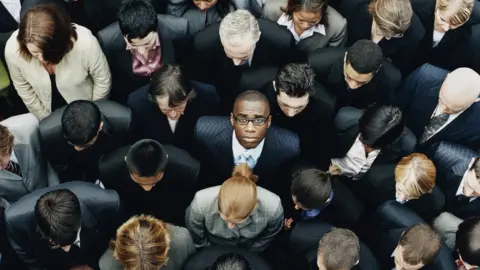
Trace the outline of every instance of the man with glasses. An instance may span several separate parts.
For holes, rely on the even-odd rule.
[[[376,44],[369,40],[359,40],[348,48],[325,48],[317,51],[309,55],[308,61],[316,75],[316,79],[326,87],[331,92],[336,96],[336,105],[337,109],[347,106],[364,109],[369,105],[374,102],[382,104],[391,104],[394,94],[400,83],[401,79],[401,75],[400,71],[384,58],[381,48]]]
[[[253,169],[255,175],[259,177],[258,185],[278,194],[282,193],[287,194],[289,186],[286,178],[293,162],[299,154],[299,139],[294,133],[271,125],[272,118],[268,99],[262,93],[250,90],[241,94],[236,98],[230,118],[224,117],[204,117],[200,118],[195,128],[195,137],[198,148],[198,155],[202,168],[201,176],[204,185],[211,186],[220,184],[230,177],[234,166],[244,162]]]

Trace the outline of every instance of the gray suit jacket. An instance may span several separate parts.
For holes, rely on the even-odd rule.
[[[57,175],[48,162],[41,153],[38,126],[38,120],[34,115],[29,113],[8,118],[0,123],[2,125],[6,126],[14,136],[14,144],[13,151],[18,161],[22,173],[22,177],[5,170],[0,170],[0,196],[11,202],[15,202],[23,196],[38,189],[58,184],[59,182]]]
[[[273,193],[260,187],[257,187],[258,202],[257,206],[247,219],[233,229],[228,228],[227,223],[221,218],[218,207],[218,195],[221,186],[215,186],[197,192],[190,206],[186,211],[186,226],[190,232],[197,248],[211,245],[234,246],[241,247],[255,252],[259,252],[265,250],[271,242],[277,233],[279,233],[283,225],[283,208],[279,197]]]

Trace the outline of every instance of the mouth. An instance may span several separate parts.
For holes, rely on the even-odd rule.
[[[257,140],[257,138],[251,137],[245,137],[242,139],[246,142],[256,142]]]

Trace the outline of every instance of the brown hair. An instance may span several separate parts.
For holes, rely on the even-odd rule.
[[[322,262],[322,265],[327,269],[350,269],[359,262],[360,252],[360,243],[358,238],[355,233],[347,229],[334,228],[322,237],[319,244],[317,260]]]
[[[400,239],[399,244],[403,249],[402,257],[404,261],[410,265],[415,265],[422,264],[426,265],[434,261],[435,258],[439,252],[441,247],[441,239],[437,232],[436,232],[429,226],[425,224],[420,223],[412,226],[405,231]]]
[[[475,158],[470,168],[469,169],[469,170],[473,170],[476,176],[476,178],[479,182],[480,180],[480,158],[476,157],[478,158]]]
[[[229,220],[237,220],[239,221],[247,218],[257,205],[257,188],[256,183],[258,179],[257,176],[253,175],[252,169],[245,164],[240,164],[235,167],[231,178],[230,178],[223,183],[220,189],[218,197],[218,207],[221,214]]]
[[[5,156],[3,157],[9,156],[11,155],[14,143],[14,137],[12,133],[10,132],[6,126],[0,125],[0,156]]]
[[[286,7],[281,7],[281,11],[285,13],[290,19],[292,19],[293,13],[304,10],[310,12],[321,12],[321,18],[319,24],[324,24],[322,25],[328,26],[327,18],[326,14],[326,10],[328,7],[328,0],[288,0]]]
[[[447,18],[442,18],[449,21],[451,25],[457,26],[463,24],[469,20],[472,13],[473,8],[474,4],[474,0],[437,0],[437,9],[442,12],[451,10],[455,10],[451,14],[451,16]]]
[[[431,193],[435,185],[436,171],[435,165],[433,163],[426,155],[419,153],[414,153],[402,158],[395,168],[395,180],[398,187],[398,183],[402,192],[410,197],[417,198],[427,193]]]
[[[73,25],[67,12],[57,5],[51,4],[39,5],[28,10],[26,14],[21,19],[17,38],[20,48],[20,53],[24,59],[30,62],[32,55],[26,46],[29,43],[36,45],[42,52],[44,60],[55,64],[59,63],[64,56],[74,47],[74,42],[77,38],[77,34]]]
[[[116,235],[116,239],[112,244],[113,253],[114,257],[122,263],[126,270],[157,270],[161,267],[165,266],[168,260],[168,254],[170,246],[170,234],[166,227],[166,223],[151,216],[140,215],[131,218],[118,228]]]
[[[411,21],[413,15],[413,11],[410,0],[373,0],[368,7],[369,12],[377,26],[382,32],[384,35],[387,34],[393,36],[397,34],[401,34],[405,32],[410,27]]]

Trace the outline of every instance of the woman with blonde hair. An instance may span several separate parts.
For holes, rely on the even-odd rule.
[[[273,193],[256,185],[257,178],[246,164],[240,164],[235,167],[232,176],[221,185],[198,191],[186,212],[186,226],[192,235],[196,248],[214,245],[235,246],[258,252],[265,250],[271,242],[276,234],[280,232],[283,224],[283,209],[279,197]]]

